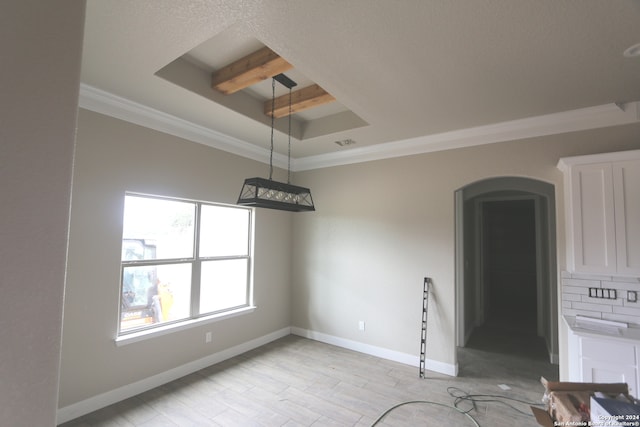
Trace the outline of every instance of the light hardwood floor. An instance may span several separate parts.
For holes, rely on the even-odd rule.
[[[540,404],[544,390],[539,381],[541,376],[557,380],[557,367],[548,363],[536,353],[514,356],[479,349],[467,348],[459,350],[460,376],[450,377],[428,371],[425,379],[419,378],[417,368],[291,335],[249,352],[67,423],[63,427],[108,426],[142,427],[251,426],[372,426],[385,411],[403,402],[418,401],[395,408],[380,421],[377,426],[475,426],[474,422],[452,407],[455,399],[451,394],[500,395]],[[493,397],[477,396],[478,401],[474,410],[469,402],[460,402],[460,410],[470,410],[469,414],[483,427],[537,426],[528,405]],[[536,348],[536,338],[532,337],[526,344]],[[503,391],[500,386],[507,385],[511,390]],[[521,413],[504,404],[514,405]]]

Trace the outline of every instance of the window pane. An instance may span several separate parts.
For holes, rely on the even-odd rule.
[[[201,268],[200,311],[201,314],[217,311],[229,308],[247,305],[248,301],[247,287],[248,283],[247,277],[248,271],[247,267],[248,259],[235,259],[233,260],[220,260],[203,262]]]
[[[124,267],[123,272],[123,279],[121,319],[120,330],[124,331],[169,321],[184,319],[190,317],[191,273],[193,267],[191,263],[151,266]]]
[[[248,209],[230,207],[206,205],[202,205],[200,224],[200,257],[229,256],[247,256],[249,248],[249,229],[250,213]]]
[[[137,260],[162,259],[189,258],[193,256],[194,238],[195,205],[194,203],[127,195],[125,201],[123,232],[122,261]]]

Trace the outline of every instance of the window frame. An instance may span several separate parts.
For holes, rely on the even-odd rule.
[[[206,201],[162,196],[133,192],[126,192],[124,196],[125,201],[127,196],[189,203],[194,205],[193,247],[192,256],[186,257],[133,260],[123,260],[122,252],[124,239],[124,226],[121,240],[120,271],[117,326],[115,340],[117,345],[125,344],[142,340],[154,336],[162,335],[184,329],[237,316],[246,313],[253,312],[256,308],[253,302],[254,244],[255,232],[255,209],[250,207]],[[123,301],[124,289],[124,274],[127,267],[174,265],[191,264],[191,272],[189,312],[187,317],[155,323],[143,326],[122,330]],[[210,206],[237,209],[247,211],[247,242],[246,255],[200,256],[200,232],[203,206]],[[201,273],[203,262],[233,260],[238,259],[246,260],[247,266],[243,304],[203,313],[200,313]],[[122,216],[124,225],[125,215],[124,208]]]

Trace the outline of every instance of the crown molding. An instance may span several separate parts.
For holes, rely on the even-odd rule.
[[[640,121],[640,101],[621,104],[610,104],[498,123],[409,139],[359,148],[354,148],[344,151],[306,157],[295,160],[295,171],[301,171],[399,157],[432,152],[536,137],[634,123]]]
[[[182,138],[267,164],[270,162],[270,151],[266,149],[200,125],[181,119],[177,117],[113,94],[86,84],[80,84],[79,107],[172,135]],[[288,164],[287,157],[274,152],[273,157],[274,166],[286,169]]]
[[[299,158],[291,159],[291,170],[295,172],[433,152],[564,133],[634,123],[640,121],[640,101],[618,104],[614,103],[470,128],[341,151]],[[200,125],[182,119],[85,84],[80,84],[79,107],[169,134],[267,164],[269,164],[270,152],[268,150]],[[274,152],[273,157],[274,166],[286,169],[288,161],[286,156]]]
[[[572,167],[576,165],[580,165],[596,163],[615,162],[630,160],[640,159],[640,149],[635,150],[630,150],[595,154],[564,157],[559,160],[557,167],[562,171],[566,173]]]

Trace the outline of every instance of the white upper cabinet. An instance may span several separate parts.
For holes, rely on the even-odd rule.
[[[617,271],[616,262],[615,219],[612,169],[609,163],[599,163],[588,165],[579,165],[572,168],[570,178],[572,183],[571,194],[573,240],[574,246],[573,261],[575,271],[594,273],[613,273]]]
[[[613,164],[616,236],[617,250],[617,270],[620,275],[640,276],[640,159],[617,162]]]
[[[565,173],[565,188],[567,243],[567,267],[572,272],[640,277],[640,150],[565,158],[561,159],[558,166]]]

